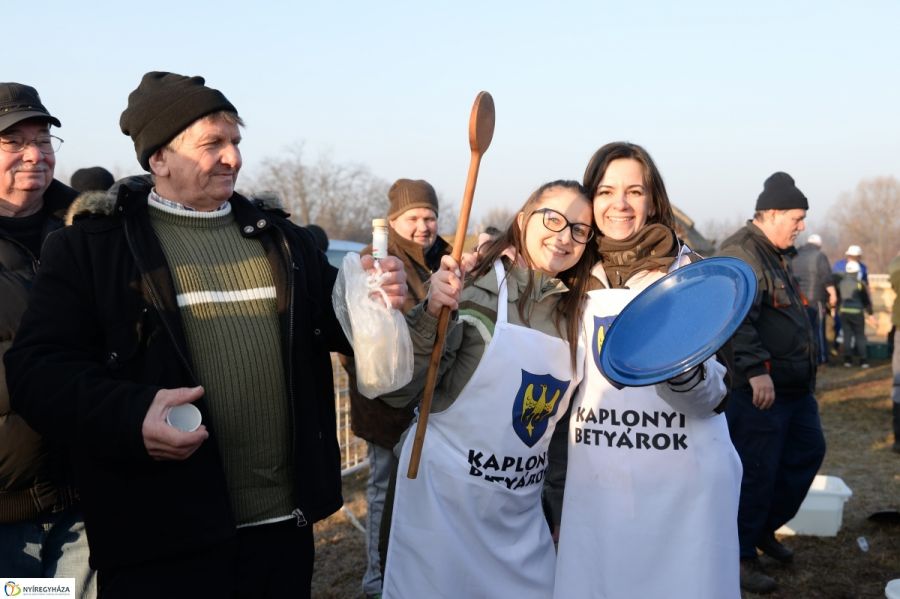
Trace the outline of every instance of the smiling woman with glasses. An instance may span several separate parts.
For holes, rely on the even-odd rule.
[[[427,303],[411,310],[407,318],[415,352],[415,372],[423,373],[431,358],[435,324],[442,307],[458,310],[447,336],[422,454],[419,481],[398,476],[383,587],[385,597],[453,596],[470,597],[509,597],[550,598],[556,561],[553,540],[542,509],[543,480],[550,441],[565,446],[566,431],[556,428],[580,379],[583,345],[579,344],[580,306],[594,255],[590,244],[592,204],[586,190],[576,181],[554,181],[541,186],[528,199],[507,228],[478,253],[476,264],[464,285],[454,260],[445,255],[441,270],[432,275]],[[425,377],[417,377],[405,388],[380,399],[397,406],[418,403]],[[408,464],[414,435],[410,433],[402,444],[401,465]]]
[[[16,134],[0,134],[0,150],[11,153],[18,153],[24,151],[28,145],[34,145],[38,150],[44,154],[52,154],[57,152],[61,147],[64,140],[54,135],[41,135],[29,140],[24,135]]]

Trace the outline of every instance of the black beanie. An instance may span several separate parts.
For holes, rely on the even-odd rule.
[[[795,185],[793,178],[785,172],[776,172],[765,181],[763,191],[758,197],[755,210],[759,211],[772,209],[776,210],[809,209],[808,200]]]
[[[149,158],[159,149],[163,147],[195,121],[206,115],[223,110],[237,114],[237,110],[220,91],[204,86],[205,79],[199,76],[189,77],[171,73],[154,71],[145,74],[137,88],[129,94],[127,106],[120,118],[120,127],[123,133],[130,136],[133,140],[138,161],[145,170],[150,171]]]
[[[93,167],[79,169],[74,172],[70,180],[70,186],[79,192],[94,191],[107,191],[115,182],[113,175],[109,171],[102,167],[97,166]]]

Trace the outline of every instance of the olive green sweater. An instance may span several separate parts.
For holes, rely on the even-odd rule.
[[[208,213],[172,210],[151,202],[151,223],[159,238],[172,274],[194,371],[205,390],[205,401],[211,422],[205,423],[216,435],[227,481],[232,508],[239,526],[287,518],[292,510],[292,468],[289,462],[291,422],[286,392],[273,277],[261,244],[240,234],[230,210]]]

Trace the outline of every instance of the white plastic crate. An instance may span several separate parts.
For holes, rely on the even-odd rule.
[[[836,536],[841,526],[844,505],[852,494],[851,489],[838,477],[821,475],[817,475],[814,480],[807,495],[795,517],[777,531],[778,534],[791,535]]]

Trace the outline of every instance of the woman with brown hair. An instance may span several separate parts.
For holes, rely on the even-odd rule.
[[[593,155],[585,171],[584,184],[592,197],[599,259],[591,271],[592,278],[582,322],[589,345],[582,382],[572,401],[564,493],[554,597],[607,598],[651,597],[728,599],[740,597],[736,517],[742,468],[731,442],[721,405],[726,395],[725,368],[714,357],[674,379],[650,386],[616,388],[602,374],[599,358],[605,332],[619,313],[641,290],[692,259],[693,253],[676,238],[672,211],[663,181],[649,154],[639,145],[620,142],[605,145]]]

